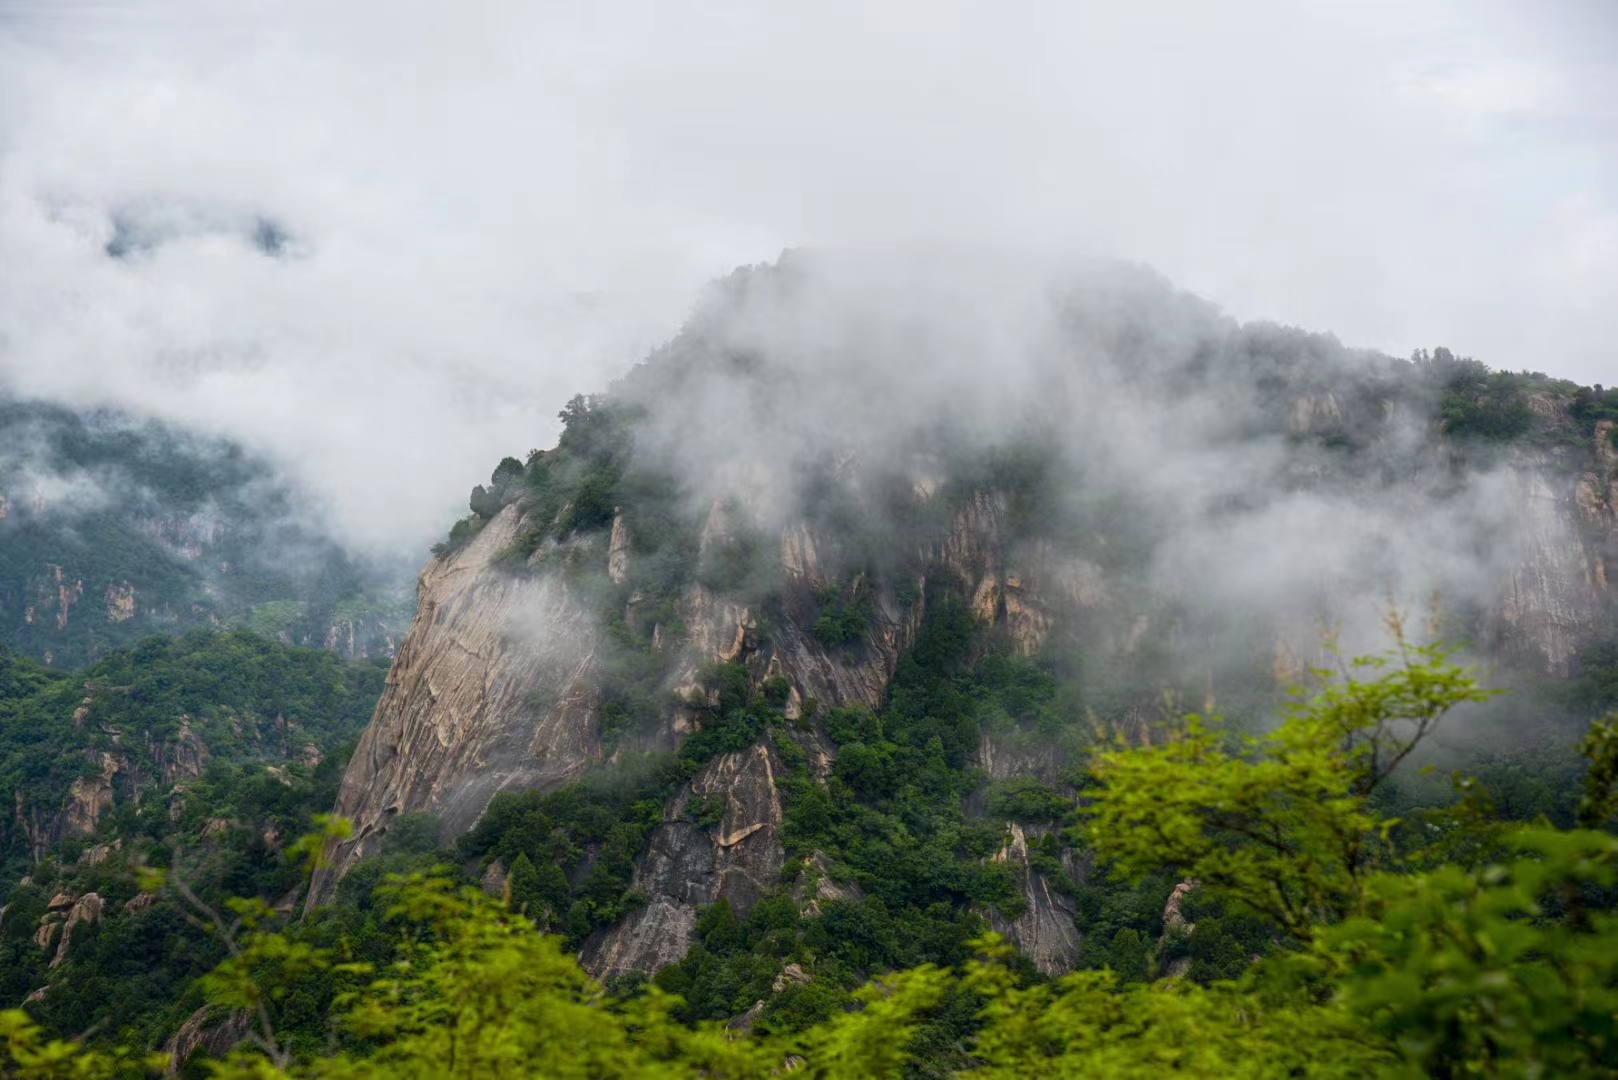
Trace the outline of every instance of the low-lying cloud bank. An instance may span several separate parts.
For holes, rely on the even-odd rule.
[[[550,441],[556,410],[572,393],[603,385],[676,328],[704,280],[799,244],[840,250],[951,243],[1015,252],[1020,261],[1074,251],[1139,259],[1240,314],[1318,327],[1397,354],[1441,340],[1490,362],[1601,381],[1618,328],[1609,288],[1618,273],[1612,12],[1600,2],[1546,13],[1476,4],[1359,4],[1337,13],[1279,3],[968,7],[890,2],[802,9],[617,3],[570,10],[493,0],[448,9],[374,2],[216,5],[199,0],[52,1],[0,9],[0,376],[17,393],[133,409],[236,438],[269,455],[321,497],[349,542],[368,549],[422,551],[493,459]],[[990,343],[961,362],[999,364],[1007,350]]]

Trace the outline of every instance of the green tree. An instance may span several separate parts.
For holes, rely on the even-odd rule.
[[[1362,910],[1368,873],[1391,853],[1385,834],[1391,823],[1379,821],[1369,804],[1373,793],[1455,705],[1490,697],[1438,647],[1403,643],[1393,655],[1356,659],[1348,671],[1367,676],[1329,681],[1315,698],[1293,704],[1285,721],[1264,737],[1238,735],[1213,719],[1191,714],[1172,738],[1154,747],[1118,749],[1098,755],[1092,768],[1100,787],[1089,813],[1089,837],[1097,852],[1126,875],[1138,877],[1167,865],[1226,899],[1269,918],[1280,931],[1299,943],[1311,941],[1317,927]]]
[[[1106,965],[1116,972],[1120,983],[1147,982],[1150,974],[1151,950],[1148,940],[1136,930],[1125,927],[1115,933],[1106,950]]]
[[[541,893],[541,885],[538,872],[533,863],[525,853],[517,856],[510,869],[507,880],[508,901],[513,910],[537,919],[543,917],[546,905]]]
[[[498,488],[523,477],[525,470],[523,463],[514,457],[508,456],[501,460],[491,475],[491,485]]]

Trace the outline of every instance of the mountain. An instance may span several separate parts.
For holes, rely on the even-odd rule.
[[[291,644],[328,648],[352,657],[390,656],[408,613],[408,598],[394,570],[358,560],[299,515],[295,493],[277,480],[270,466],[231,443],[107,410],[77,411],[53,404],[0,396],[0,642],[54,667],[73,668],[155,633],[174,633],[198,626],[245,627]]]
[[[1240,324],[1142,269],[892,261],[795,253],[722,281],[677,336],[603,396],[572,401],[556,448],[502,461],[421,574],[417,610],[335,802],[356,828],[312,882],[311,907],[330,900],[347,872],[425,814],[487,888],[517,896],[602,976],[649,974],[684,997],[691,1020],[784,1006],[797,977],[848,987],[875,970],[960,959],[983,926],[998,928],[1044,973],[1124,961],[1128,942],[1160,934],[1173,881],[1111,881],[1059,826],[1090,748],[1113,735],[1149,742],[1164,719],[1188,708],[1223,709],[1260,728],[1280,714],[1288,687],[1340,655],[1388,647],[1390,618],[1415,638],[1423,621],[1517,693],[1459,716],[1433,760],[1484,762],[1529,811],[1568,816],[1573,742],[1593,715],[1617,703],[1618,392],[1489,367],[1439,349],[1403,361],[1274,324]],[[792,940],[797,975],[756,956],[758,940]],[[1399,796],[1413,804],[1449,797],[1412,776]]]

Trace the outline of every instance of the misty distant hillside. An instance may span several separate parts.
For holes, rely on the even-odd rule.
[[[110,411],[80,412],[51,404],[0,397],[0,643],[60,669],[81,665],[146,636],[202,626],[243,627],[288,643],[326,648],[354,657],[389,655],[408,617],[407,577],[358,562],[301,516],[294,496],[268,467],[233,444]]]

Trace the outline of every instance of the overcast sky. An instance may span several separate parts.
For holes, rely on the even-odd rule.
[[[798,4],[347,0],[0,0],[0,373],[20,392],[132,408],[235,436],[279,459],[333,505],[348,536],[367,546],[421,551],[500,456],[550,444],[556,410],[571,393],[596,389],[674,329],[703,280],[795,245],[943,243],[1118,256],[1147,263],[1238,316],[1294,323],[1397,354],[1442,343],[1495,365],[1618,384],[1618,3],[1584,2],[1112,3],[916,0]]]

